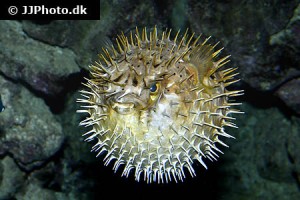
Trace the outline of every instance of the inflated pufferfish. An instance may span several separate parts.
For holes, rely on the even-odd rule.
[[[231,113],[242,113],[238,110],[231,107],[240,104],[228,101],[230,97],[242,95],[242,90],[234,91],[228,91],[226,87],[238,81],[234,77],[236,68],[219,69],[226,64],[229,56],[216,60],[216,58],[222,49],[214,50],[216,45],[207,44],[208,38],[202,43],[198,43],[200,36],[194,40],[194,33],[189,38],[186,32],[181,38],[178,31],[173,41],[170,37],[171,30],[167,30],[158,35],[156,27],[148,34],[145,27],[140,34],[137,28],[136,33],[130,33],[127,38],[123,33],[117,36],[115,46],[107,46],[100,55],[100,61],[90,66],[90,79],[85,83],[86,89],[81,91],[83,98],[76,101],[82,104],[81,109],[76,112],[89,114],[80,124],[92,128],[83,136],[87,136],[86,141],[97,140],[92,150],[98,152],[98,156],[105,152],[105,165],[114,162],[113,168],[116,172],[122,165],[122,175],[127,177],[132,171],[135,176],[135,180],[139,181],[142,173],[146,182],[167,182],[171,180],[183,180],[186,176],[184,172],[188,171],[192,177],[196,175],[192,165],[196,160],[207,169],[203,159],[217,160],[217,153],[222,153],[217,144],[228,146],[220,140],[220,136],[234,138],[225,132],[224,126],[237,127],[232,121]]]

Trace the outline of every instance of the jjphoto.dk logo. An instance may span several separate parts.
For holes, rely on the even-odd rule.
[[[46,15],[87,15],[87,8],[86,8],[82,5],[77,5],[74,8],[70,9],[63,7],[58,6],[49,8],[43,5],[39,5],[41,6],[21,6],[21,10],[19,12],[19,8],[16,6],[10,6],[8,9],[8,13],[11,15],[15,15],[19,13],[23,15],[39,15],[37,14]]]

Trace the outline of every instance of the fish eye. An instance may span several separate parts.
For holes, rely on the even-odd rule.
[[[158,83],[154,83],[150,85],[150,92],[153,93],[157,92],[159,87],[159,84]]]

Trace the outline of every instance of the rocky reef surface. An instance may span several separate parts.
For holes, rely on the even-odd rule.
[[[0,199],[93,199],[116,193],[129,195],[133,198],[152,197],[166,193],[172,198],[184,193],[187,198],[194,198],[195,192],[202,198],[219,199],[300,199],[300,21],[300,5],[298,1],[272,1],[268,0],[258,1],[198,1],[194,0],[110,1],[102,0],[101,5],[101,20],[97,21],[0,21],[0,93],[5,109],[0,115]],[[241,108],[246,114],[238,116],[236,122],[240,128],[228,131],[237,138],[226,141],[230,148],[222,149],[225,153],[218,162],[205,161],[210,169],[206,170],[196,165],[197,177],[193,178],[188,177],[184,183],[160,185],[140,183],[135,183],[133,177],[128,179],[120,177],[120,173],[114,174],[110,167],[104,167],[101,158],[95,158],[95,154],[89,152],[91,145],[83,142],[81,135],[85,130],[77,126],[81,119],[76,113],[77,106],[75,102],[84,77],[87,73],[87,66],[97,59],[97,53],[101,51],[101,46],[120,31],[128,32],[136,27],[153,27],[155,24],[159,28],[171,27],[175,30],[189,28],[191,32],[208,36],[213,35],[211,41],[221,41],[220,47],[225,46],[224,55],[231,54],[232,66],[238,66],[241,80],[238,87],[245,89],[245,96],[239,99],[243,104]]]

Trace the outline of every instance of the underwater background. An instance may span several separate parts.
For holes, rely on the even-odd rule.
[[[101,0],[101,20],[81,21],[0,21],[0,95],[5,110],[0,113],[0,199],[95,199],[123,197],[132,199],[161,198],[165,196],[169,199],[182,196],[186,199],[229,199],[233,200],[254,199],[300,199],[300,2],[295,0],[282,1],[278,0],[238,0],[227,1],[221,0],[148,0]],[[239,129],[230,128],[229,132],[237,139],[225,141],[230,148],[221,148],[224,153],[216,162],[205,161],[208,166],[208,171],[199,164],[194,164],[197,176],[193,178],[187,176],[184,182],[163,184],[136,182],[132,174],[129,178],[121,177],[121,171],[114,173],[111,166],[104,166],[103,157],[95,158],[96,154],[90,151],[92,144],[84,142],[82,135],[87,129],[77,126],[82,118],[76,112],[78,106],[76,100],[79,96],[78,90],[82,88],[81,84],[88,75],[88,66],[96,60],[102,46],[122,31],[128,33],[137,27],[150,29],[156,25],[161,31],[171,27],[174,32],[188,28],[191,33],[202,34],[204,38],[212,35],[211,43],[220,41],[219,46],[225,47],[222,55],[231,55],[230,65],[238,67],[240,82],[234,87],[245,90],[245,96],[236,98],[244,104],[239,108],[246,113],[235,117]]]

